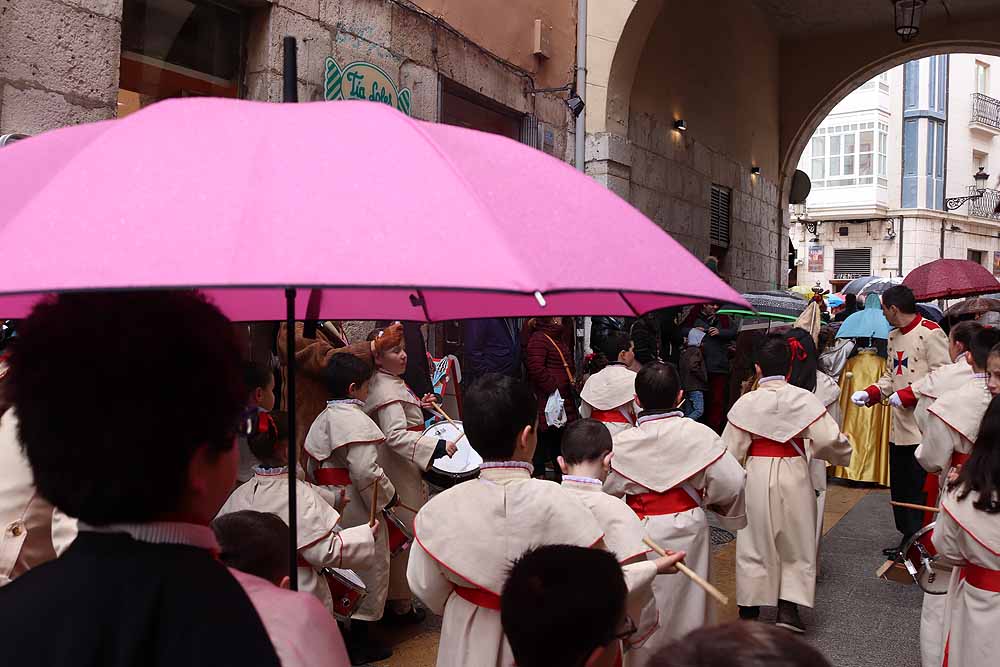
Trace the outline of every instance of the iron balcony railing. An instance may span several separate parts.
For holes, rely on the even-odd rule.
[[[970,122],[983,124],[993,128],[1000,129],[1000,100],[988,96],[980,93],[972,93],[972,105]]]
[[[986,189],[981,197],[974,199],[969,202],[969,214],[973,216],[995,220],[1000,220],[1000,191],[990,189]],[[975,195],[979,191],[974,187],[970,187],[969,191],[969,195]]]

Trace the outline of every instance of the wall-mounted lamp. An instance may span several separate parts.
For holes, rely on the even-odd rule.
[[[755,176],[759,176],[761,173],[761,167],[757,166],[752,166],[750,170],[751,174]]]
[[[683,132],[687,130],[687,125],[685,119],[679,119],[675,120],[673,125],[674,129],[678,131]]]

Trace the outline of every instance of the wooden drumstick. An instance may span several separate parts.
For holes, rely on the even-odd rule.
[[[465,435],[464,429],[460,428],[448,415],[440,405],[435,400],[432,404],[432,410],[447,421],[447,422],[460,431],[460,436],[455,441],[456,445]]]
[[[371,505],[370,518],[369,527],[374,526],[376,519],[377,510],[378,494],[378,485],[377,480],[373,483],[373,493]]]
[[[932,507],[924,505],[902,502],[890,501],[890,504],[894,506],[911,509],[936,513],[940,512],[939,508]]]
[[[690,578],[693,582],[702,588],[722,605],[728,605],[730,599],[710,583],[681,562],[677,562],[675,566],[679,572]],[[668,555],[666,551],[647,536],[644,536],[643,540],[645,544],[662,557]]]

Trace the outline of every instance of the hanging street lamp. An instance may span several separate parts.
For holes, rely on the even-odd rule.
[[[903,42],[908,42],[915,38],[919,32],[921,14],[926,4],[926,0],[893,0],[895,24],[895,32]]]
[[[957,209],[967,202],[973,201],[982,198],[986,190],[986,183],[989,178],[989,174],[984,171],[985,167],[980,166],[974,177],[975,184],[974,189],[976,194],[960,197],[949,198],[945,199],[945,206],[947,210],[953,210]]]

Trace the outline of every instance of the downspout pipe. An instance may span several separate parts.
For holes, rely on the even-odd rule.
[[[586,104],[586,74],[587,44],[587,10],[588,0],[578,0],[577,34],[576,75],[576,93]],[[575,166],[580,172],[585,172],[585,133],[586,107],[583,111],[575,120]]]

